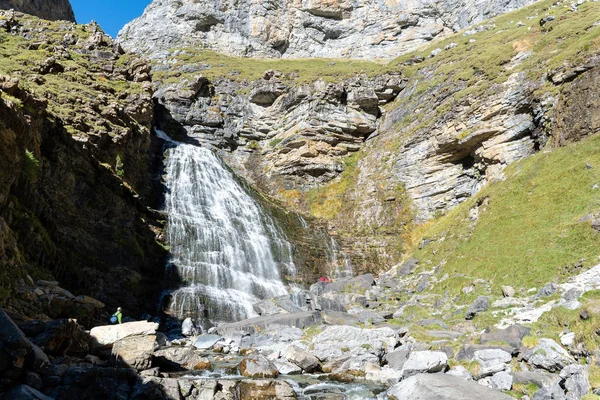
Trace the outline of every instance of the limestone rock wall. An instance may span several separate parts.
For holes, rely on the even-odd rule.
[[[149,79],[147,74],[130,72],[141,64],[125,56],[94,24],[75,28],[73,23],[56,24],[19,13],[0,11],[0,33],[6,47],[23,56],[24,65],[3,64],[0,79],[0,261],[0,305],[8,302],[11,309],[28,311],[31,301],[20,288],[40,279],[56,281],[74,294],[92,295],[112,307],[120,305],[132,313],[142,309],[153,310],[160,292],[166,252],[158,242],[164,217],[148,207],[152,200],[151,175],[153,143],[150,133],[153,106],[150,88],[142,82]],[[38,40],[42,34],[49,47],[41,49],[29,44]]]
[[[69,0],[0,0],[0,9],[8,10],[12,9],[49,20],[65,20],[75,22],[75,16]]]
[[[389,1],[361,0],[357,1],[337,0],[330,1],[318,0],[269,1],[255,0],[214,0],[201,2],[194,0],[154,0],[147,8],[142,16],[125,26],[117,38],[126,49],[147,55],[152,58],[160,58],[171,49],[189,46],[209,48],[219,52],[240,56],[302,58],[306,57],[388,59],[409,51],[437,37],[456,31],[483,20],[531,4],[533,0],[487,0],[481,1],[467,0],[455,1],[447,0]]]

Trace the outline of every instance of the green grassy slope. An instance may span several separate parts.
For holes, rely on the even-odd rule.
[[[471,282],[475,277],[490,280],[497,289],[501,285],[511,285],[518,289],[526,289],[540,286],[554,280],[564,280],[571,272],[569,266],[584,258],[584,266],[596,265],[600,252],[600,234],[593,230],[590,221],[581,221],[583,216],[600,211],[600,158],[600,136],[596,135],[576,144],[566,147],[543,152],[508,167],[505,173],[507,177],[506,181],[491,183],[478,194],[426,228],[423,237],[433,239],[433,243],[413,253],[425,265],[431,266],[445,263],[439,273],[450,273],[450,278],[433,289],[437,292],[449,291],[458,294],[465,281]],[[470,210],[479,204],[479,218],[474,222],[469,216]]]

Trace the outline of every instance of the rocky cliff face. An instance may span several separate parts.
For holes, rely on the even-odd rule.
[[[349,1],[294,0],[290,2],[249,0],[217,0],[206,2],[191,0],[155,0],[148,7],[142,16],[129,24],[119,33],[118,39],[126,49],[146,55],[152,58],[160,58],[174,48],[193,47],[206,47],[223,53],[241,56],[301,58],[305,57],[389,59],[411,50],[435,38],[446,35],[488,18],[516,9],[534,2],[530,0],[440,1],[435,0],[403,1],[397,0],[382,2],[369,0]]]
[[[25,13],[36,16],[43,19],[52,20],[63,20],[75,22],[75,17],[69,0],[0,0],[0,9],[8,10],[13,9]]]
[[[565,83],[598,65],[592,36],[581,36],[569,22],[576,19],[585,33],[597,28],[597,2],[586,3],[577,8],[566,9],[544,2],[495,19],[381,66],[335,62],[313,69],[312,60],[244,63],[192,49],[172,53],[166,59],[154,61],[157,78],[157,123],[171,134],[225,150],[222,155],[239,174],[294,209],[328,221],[332,233],[341,233],[341,240],[359,270],[378,268],[399,259],[413,220],[424,221],[442,215],[478,192],[486,183],[504,179],[503,170],[508,165],[529,156],[545,146],[549,138],[555,137],[558,144],[597,130],[597,121],[587,107],[591,82],[559,95]],[[567,37],[560,48],[583,49],[565,65],[563,56],[556,56],[548,42]],[[583,116],[575,124],[578,134],[554,129],[575,115]],[[555,20],[539,23],[547,14],[556,14]],[[262,67],[280,70],[267,70],[260,76],[254,72]],[[352,69],[370,70],[362,74],[352,73]]]
[[[3,55],[0,65],[0,140],[2,151],[0,174],[0,254],[2,291],[0,300],[13,309],[35,314],[23,288],[40,279],[57,280],[73,293],[92,295],[111,305],[121,304],[131,310],[153,308],[160,289],[165,251],[156,241],[163,217],[152,211],[141,200],[142,196],[149,204],[150,188],[151,145],[150,126],[152,115],[151,90],[144,62],[126,57],[96,25],[78,26],[72,23],[43,21],[20,13],[0,12],[0,39]]]

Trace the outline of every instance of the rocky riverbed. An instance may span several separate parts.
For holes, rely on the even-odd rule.
[[[588,301],[600,286],[600,265],[580,274],[561,285],[549,284],[529,297],[516,297],[510,287],[504,287],[501,299],[481,297],[467,307],[455,306],[464,322],[454,324],[445,315],[444,307],[438,305],[439,319],[421,319],[405,312],[409,303],[426,304],[430,295],[415,294],[402,306],[387,301],[418,277],[409,271],[409,264],[376,279],[370,274],[329,283],[320,282],[305,290],[255,304],[259,317],[233,323],[218,324],[205,330],[189,318],[182,322],[158,318],[115,325],[100,325],[87,330],[74,319],[26,319],[13,311],[0,313],[1,386],[5,399],[79,399],[83,398],[156,399],[449,399],[508,399],[510,395],[523,399],[581,399],[593,390],[599,392],[595,376],[597,348],[587,348],[579,333],[564,331],[557,337],[538,337],[536,322],[553,309],[579,310],[581,320],[589,319],[596,302]],[[473,316],[487,312],[490,306],[504,311],[505,318],[481,331],[472,322]],[[102,304],[89,299],[85,302],[102,316]],[[62,293],[55,285],[49,292]],[[70,302],[81,303],[80,297]]]

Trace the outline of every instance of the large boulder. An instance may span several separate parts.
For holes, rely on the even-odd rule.
[[[64,354],[81,356],[88,353],[90,337],[80,325],[74,319],[59,319],[45,323],[43,332],[31,340],[48,354],[57,356],[66,355]]]
[[[194,323],[191,318],[187,318],[183,321],[182,326],[182,335],[185,336],[193,336],[198,334],[198,331],[194,324]]]
[[[387,392],[388,396],[393,400],[456,400],[510,400],[512,397],[474,382],[466,380],[446,374],[420,374],[411,377],[391,387]]]
[[[23,375],[26,368],[30,366],[30,356],[33,352],[33,345],[25,336],[8,315],[0,308],[0,375],[2,378],[0,381],[0,391],[6,390],[6,385],[18,379]]]
[[[133,368],[140,371],[151,368],[153,354],[156,344],[156,335],[145,335],[143,336],[130,336],[115,342],[112,348],[112,355],[116,361],[117,365],[120,365]]]
[[[170,371],[193,370],[203,370],[210,367],[210,360],[201,355],[192,348],[180,347],[170,347],[154,351],[154,357],[155,363],[160,366],[164,370]]]
[[[519,349],[521,345],[522,339],[529,334],[530,328],[518,324],[514,324],[507,328],[501,330],[493,331],[487,331],[480,336],[480,343],[483,344],[503,342],[515,349]]]
[[[575,363],[575,360],[568,352],[552,339],[541,338],[538,345],[533,348],[526,351],[523,356],[526,361],[538,368],[544,369],[551,372],[558,372],[568,365]]]
[[[239,367],[241,374],[246,377],[255,378],[276,378],[279,374],[277,368],[272,364],[270,360],[265,357],[261,355],[253,355],[245,358],[240,362]]]
[[[493,375],[506,369],[512,358],[511,354],[501,349],[487,349],[475,351],[473,359],[480,364],[479,375],[475,378],[481,378]]]
[[[29,386],[21,384],[17,386],[10,391],[6,393],[0,398],[3,400],[52,400],[52,398],[47,396],[35,389]]]
[[[478,314],[489,309],[489,298],[485,296],[479,296],[468,308],[465,317],[467,320],[471,320]]]
[[[353,357],[369,354],[378,358],[395,349],[399,341],[399,337],[396,331],[390,328],[364,329],[348,326],[325,326],[323,331],[312,337],[309,343],[301,345],[308,351],[310,348],[310,353],[316,356],[321,362],[330,363],[341,358],[346,359]]]
[[[412,351],[404,364],[401,371],[401,375],[405,378],[422,373],[433,373],[442,371],[446,369],[448,360],[447,356],[444,352],[438,351]]]
[[[145,321],[139,321],[120,324],[94,327],[90,332],[91,340],[90,344],[92,348],[103,347],[109,346],[120,340],[130,336],[145,335],[155,335],[158,325],[159,324]]]
[[[286,350],[283,355],[287,361],[291,362],[299,367],[304,371],[309,373],[316,371],[320,369],[320,363],[318,358],[311,354],[295,346],[289,346]]]
[[[194,342],[193,346],[197,349],[202,350],[210,349],[223,337],[219,335],[207,334],[206,335],[202,335],[197,338]]]

